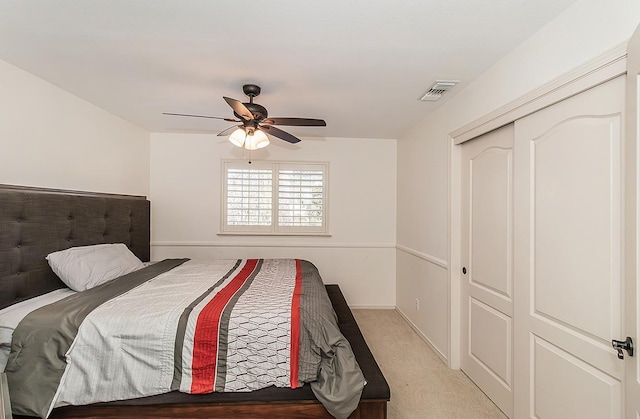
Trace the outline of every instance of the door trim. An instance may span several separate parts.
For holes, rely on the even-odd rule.
[[[585,64],[555,79],[486,115],[450,133],[450,137],[453,138],[454,144],[459,144],[537,111],[542,108],[553,104],[586,90],[594,86],[615,78],[626,72],[627,42],[617,46]]]
[[[625,187],[623,191],[625,203],[625,239],[624,243],[626,260],[623,273],[627,279],[625,285],[627,311],[625,319],[626,336],[630,336],[636,341],[640,340],[640,326],[638,318],[639,305],[638,298],[640,283],[640,259],[638,254],[640,243],[640,172],[640,150],[637,141],[640,130],[638,115],[638,81],[640,77],[640,54],[637,49],[640,45],[640,25],[634,32],[629,43],[628,69],[625,104],[626,119],[625,124],[625,168],[624,179]],[[630,358],[625,354],[627,373],[625,408],[627,417],[636,417],[633,410],[640,411],[640,405],[633,396],[638,389],[638,368],[640,364],[639,354],[635,353],[634,358]]]

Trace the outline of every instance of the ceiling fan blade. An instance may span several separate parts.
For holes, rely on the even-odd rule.
[[[242,102],[238,101],[238,100],[226,97],[222,97],[233,109],[235,113],[247,121],[254,119],[253,115]]]
[[[262,121],[263,124],[275,125],[298,126],[326,126],[326,122],[322,119],[300,118],[280,117],[275,118],[267,118]]]
[[[272,126],[266,125],[262,126],[262,125],[258,128],[267,133],[290,143],[297,143],[301,141],[300,139],[284,131]]]
[[[188,114],[169,113],[163,112],[164,115],[179,116],[192,117],[205,118],[214,119],[218,119],[227,121],[232,122],[239,122],[241,121],[235,119],[211,116],[196,115]]]
[[[233,126],[224,130],[221,132],[216,135],[218,136],[224,136],[229,135],[235,130],[242,127],[242,125],[237,125],[239,126]]]

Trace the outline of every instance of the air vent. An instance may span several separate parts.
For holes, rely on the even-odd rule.
[[[441,80],[437,80],[431,87],[424,96],[419,99],[422,101],[436,101],[440,99],[445,92],[452,89],[459,81]]]

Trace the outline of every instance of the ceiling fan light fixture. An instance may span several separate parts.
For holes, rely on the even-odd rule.
[[[245,140],[247,136],[245,130],[242,128],[237,128],[229,137],[229,141],[234,145],[238,147],[243,147],[245,143]]]
[[[249,150],[254,150],[264,148],[270,144],[269,140],[265,133],[260,130],[255,130],[253,135],[247,135],[244,147]]]
[[[244,128],[237,128],[229,137],[229,141],[234,145],[238,147],[243,147],[249,150],[256,150],[267,146],[271,143],[265,133],[260,130],[254,130],[253,135],[247,134]]]

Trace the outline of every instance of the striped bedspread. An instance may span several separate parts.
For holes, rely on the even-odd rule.
[[[334,417],[347,417],[357,406],[365,382],[348,343],[338,329],[334,313],[319,274],[310,262],[292,259],[204,260],[167,260],[34,311],[24,319],[15,331],[10,358],[6,369],[14,413],[46,417],[55,407],[134,398],[160,394],[175,390],[195,394],[232,391],[249,391],[271,386],[296,388],[309,382],[317,397]]]

